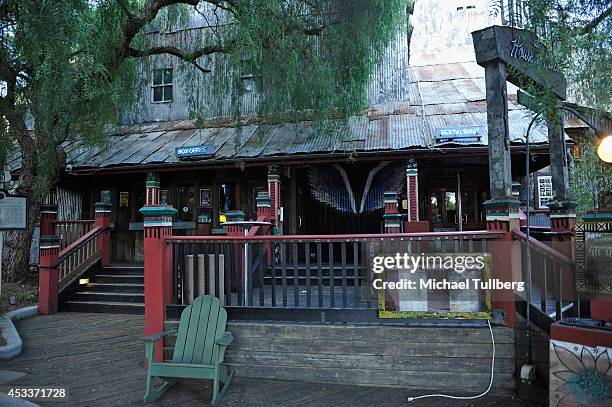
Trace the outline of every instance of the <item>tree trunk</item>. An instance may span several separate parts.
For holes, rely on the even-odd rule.
[[[44,152],[47,163],[52,163],[44,174],[39,173],[38,158],[38,147],[31,143],[20,143],[21,156],[22,160],[20,174],[20,183],[17,189],[17,194],[27,196],[28,214],[27,229],[19,231],[14,231],[5,236],[5,243],[3,257],[3,268],[7,281],[14,282],[24,282],[30,280],[36,280],[36,275],[30,273],[30,250],[32,243],[32,239],[37,222],[38,223],[41,207],[52,186],[56,183],[62,162],[63,155],[59,149]]]
[[[5,236],[3,259],[3,270],[5,270],[6,280],[10,282],[23,282],[31,280],[35,280],[35,275],[30,273],[30,250],[35,227],[37,223],[40,212],[42,201],[28,197],[28,222],[26,230],[8,232]]]

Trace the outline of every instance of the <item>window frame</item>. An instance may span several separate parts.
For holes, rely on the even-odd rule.
[[[156,68],[152,70],[151,85],[151,103],[157,104],[170,103],[174,102],[174,71],[173,67],[167,67],[163,68]],[[162,100],[156,101],[155,98],[155,88],[161,88],[162,92]],[[161,83],[155,85],[155,74],[158,70],[162,72],[161,79]],[[165,95],[165,88],[170,86],[172,98],[168,100],[164,99]],[[171,73],[171,81],[167,83],[165,81],[165,71],[170,69]]]

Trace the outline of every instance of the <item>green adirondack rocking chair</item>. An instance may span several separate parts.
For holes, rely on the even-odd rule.
[[[176,378],[213,379],[213,406],[219,401],[230,384],[234,374],[223,363],[225,351],[234,338],[231,333],[226,331],[227,311],[221,306],[218,298],[208,295],[204,295],[197,298],[182,312],[178,331],[168,331],[145,337],[145,351],[148,364],[147,371],[145,401],[155,401],[172,385],[176,383]],[[155,362],[155,343],[163,337],[176,334],[176,342],[172,362]],[[155,377],[164,379],[159,386],[155,387],[153,382]],[[224,383],[223,388],[219,392],[220,382]]]

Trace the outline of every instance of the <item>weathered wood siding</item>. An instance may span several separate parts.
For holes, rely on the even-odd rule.
[[[181,120],[190,118],[190,111],[196,110],[198,115],[207,118],[232,116],[231,94],[227,88],[234,71],[226,56],[222,55],[205,56],[198,59],[199,64],[212,72],[205,74],[175,57],[166,54],[149,58],[148,63],[140,65],[137,75],[140,81],[136,85],[137,93],[135,102],[125,114],[123,120],[124,124]],[[394,40],[389,45],[384,56],[375,68],[368,87],[368,98],[371,105],[409,100],[410,91],[409,70],[409,39],[406,30],[399,30]],[[172,27],[151,27],[148,33],[149,42],[158,45],[173,45],[182,49],[191,50],[203,43],[210,32],[207,26],[218,18],[222,24],[224,19],[222,11],[213,12],[211,6],[203,5],[201,11],[207,15],[208,21],[199,14],[191,13],[188,20],[176,24]],[[153,68],[174,68],[173,91],[173,101],[166,103],[152,103],[151,89]],[[259,94],[254,90],[245,92],[241,98],[241,115],[249,115],[256,113]],[[219,83],[215,79],[219,70],[224,74],[220,76],[228,79]]]
[[[458,394],[478,394],[487,388],[490,378],[491,354],[491,340],[488,328],[415,327],[380,325],[334,325],[248,322],[229,322],[228,327],[236,339],[228,350],[226,361],[240,377],[305,381],[310,382],[392,387],[398,387],[421,392],[425,390],[451,392]],[[496,348],[495,377],[491,393],[510,394],[514,391],[514,333],[509,327],[494,327]],[[169,342],[166,349],[166,356],[172,355],[173,343]],[[176,327],[177,322],[167,322],[167,328]]]

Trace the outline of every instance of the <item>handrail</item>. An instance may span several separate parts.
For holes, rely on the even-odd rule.
[[[259,231],[259,229],[264,225],[255,225],[249,229],[248,237],[256,236]],[[265,215],[264,215],[257,217],[257,221],[264,222],[270,221],[269,216]],[[268,229],[269,231],[270,229],[270,225],[265,225]]]
[[[319,240],[326,241],[350,241],[362,239],[380,239],[382,240],[391,238],[398,239],[410,239],[431,238],[450,239],[463,237],[468,238],[494,239],[502,235],[503,233],[486,231],[464,231],[462,232],[435,232],[413,233],[366,234],[323,235],[276,235],[254,236],[172,236],[165,239],[166,242],[196,241],[280,241],[284,240],[307,241],[305,240],[315,241]]]
[[[79,239],[88,232],[95,226],[95,220],[63,220],[61,221],[52,221],[51,223],[55,230],[55,234],[60,237],[60,250],[64,249],[75,241]]]
[[[106,229],[99,226],[96,226],[91,230],[72,243],[63,250],[59,252],[58,257],[58,264],[67,256],[73,252],[77,250],[91,240]]]
[[[95,223],[95,220],[91,219],[93,220],[52,220],[51,223],[56,224],[63,224],[61,223],[70,224],[90,224]]]
[[[563,265],[569,267],[573,267],[574,263],[572,260],[563,254],[551,248],[545,244],[530,236],[529,241],[530,245],[531,245],[542,254],[546,255],[554,259]],[[527,235],[520,230],[514,229],[512,232],[514,236],[522,240],[527,240]]]
[[[58,270],[58,275],[59,291],[62,291],[74,281],[78,278],[93,264],[100,258],[99,252],[98,237],[108,228],[99,226],[95,227],[62,250],[58,255],[58,260],[55,266]]]

